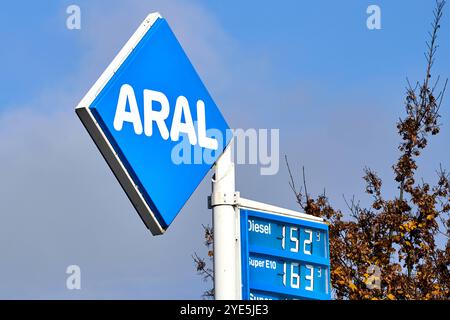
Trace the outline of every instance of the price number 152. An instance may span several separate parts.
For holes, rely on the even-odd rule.
[[[288,237],[290,241],[294,245],[291,245],[289,249],[291,252],[298,253],[300,249],[299,228],[297,227],[290,227],[282,226],[282,232],[281,243],[282,249],[287,249],[286,246],[287,243],[286,238]],[[310,229],[304,229],[306,236],[303,242],[302,248],[303,254],[311,255],[312,253],[313,231]],[[316,237],[316,241],[320,241],[320,232],[317,232]]]

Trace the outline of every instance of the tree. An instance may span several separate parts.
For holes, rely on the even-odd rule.
[[[412,86],[409,81],[406,89],[405,110],[406,114],[397,123],[397,128],[401,141],[399,145],[400,157],[392,167],[399,192],[390,199],[382,197],[382,181],[373,169],[364,168],[365,191],[372,199],[370,208],[362,208],[354,198],[347,203],[349,220],[345,217],[342,211],[333,207],[325,193],[314,197],[307,193],[305,174],[303,168],[303,188],[297,188],[286,157],[290,180],[290,186],[295,194],[296,201],[305,213],[324,218],[329,225],[330,241],[331,279],[335,299],[450,299],[450,174],[440,166],[437,172],[437,182],[433,185],[417,178],[418,172],[417,160],[427,146],[429,138],[438,134],[440,130],[439,113],[448,81],[444,83],[441,90],[437,90],[440,78],[431,84],[431,73],[437,49],[437,37],[446,0],[436,1],[430,39],[427,43],[425,79]],[[207,280],[214,277],[204,260],[195,255],[194,259],[198,271]],[[205,227],[206,244],[209,249],[213,241],[213,234],[211,228]],[[204,294],[210,298],[214,291],[210,290]],[[208,254],[211,259],[213,254],[210,249]],[[442,241],[444,245],[439,245],[439,237]]]
[[[439,114],[447,84],[446,80],[441,91],[437,91],[439,76],[432,86],[431,81],[431,72],[437,49],[437,38],[445,1],[437,1],[426,54],[427,62],[424,81],[413,86],[409,82],[406,89],[405,116],[396,123],[401,140],[398,148],[401,154],[393,169],[399,193],[391,199],[382,197],[382,181],[373,169],[365,168],[363,177],[366,183],[366,193],[372,197],[372,205],[368,208],[362,208],[354,199],[347,203],[351,219],[346,221],[342,212],[332,207],[327,196],[323,194],[313,199],[308,193],[304,181],[304,190],[296,188],[288,162],[290,185],[295,194],[298,203],[305,213],[324,218],[329,225],[330,237],[331,279],[336,299],[450,299],[450,193],[449,174],[440,166],[437,172],[437,183],[433,186],[423,180],[417,181],[418,169],[417,160],[427,146],[429,137],[439,134],[440,129]],[[438,239],[440,237],[447,240],[445,245],[438,246]]]
[[[214,280],[213,269],[210,267],[205,259],[198,256],[196,252],[192,257],[196,266],[196,270],[198,274],[202,276],[204,281],[209,281],[213,282]],[[204,226],[203,224],[205,241],[204,243],[208,250],[208,256],[211,263],[213,258],[213,252],[212,248],[214,239],[212,227],[208,226]],[[214,289],[213,288],[206,290],[203,294],[203,298],[210,299],[214,297]]]

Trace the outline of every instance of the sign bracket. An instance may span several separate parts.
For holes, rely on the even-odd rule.
[[[213,192],[212,195],[208,196],[208,209],[211,209],[216,206],[223,205],[231,205],[235,206],[239,205],[240,199],[240,192],[229,193],[223,192]]]

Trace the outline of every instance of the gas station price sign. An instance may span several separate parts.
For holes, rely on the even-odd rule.
[[[309,219],[306,215],[298,216],[277,214],[241,208],[240,212],[241,234],[242,293],[242,298],[246,300],[267,300],[315,299],[326,300],[331,298],[330,289],[330,271],[328,227],[326,223],[318,220]]]

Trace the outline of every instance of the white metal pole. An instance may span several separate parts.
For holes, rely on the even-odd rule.
[[[212,186],[212,198],[216,199],[220,199],[213,207],[213,220],[214,242],[213,246],[214,252],[214,291],[216,300],[234,300],[239,299],[238,294],[237,282],[238,270],[236,260],[237,233],[236,226],[236,215],[233,201],[235,193],[235,170],[231,152],[232,148],[231,143],[222,155],[217,161],[215,167],[215,173]]]

